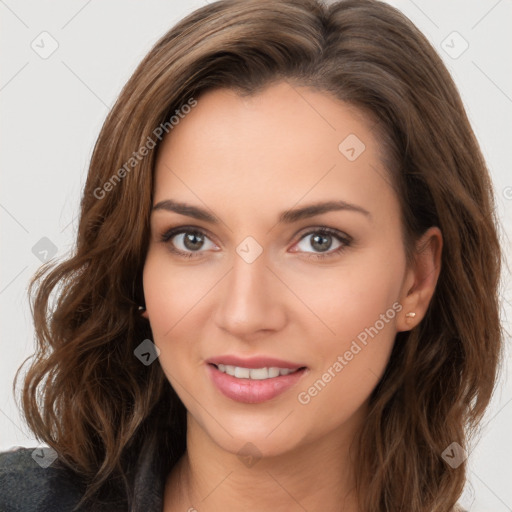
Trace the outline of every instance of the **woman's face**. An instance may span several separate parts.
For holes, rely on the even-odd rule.
[[[227,89],[206,92],[163,141],[156,164],[150,243],[143,275],[146,308],[162,368],[189,412],[189,420],[219,446],[234,453],[250,441],[262,455],[277,455],[330,435],[339,435],[362,421],[367,401],[384,370],[406,311],[400,302],[409,284],[401,233],[399,203],[378,155],[378,141],[371,125],[358,110],[323,93],[282,82],[245,99]]]

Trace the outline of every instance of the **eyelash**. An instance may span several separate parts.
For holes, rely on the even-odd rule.
[[[350,247],[352,240],[351,238],[334,229],[326,227],[320,227],[303,234],[297,243],[298,243],[308,236],[316,234],[327,235],[333,237],[343,244],[336,249],[325,253],[307,253],[309,258],[320,260],[336,256],[342,253],[346,248]],[[167,243],[176,235],[185,233],[199,235],[209,238],[207,234],[201,229],[191,226],[180,226],[182,227],[173,228],[163,233],[160,238],[161,242]],[[188,258],[200,257],[201,251],[184,252],[177,249],[171,243],[168,250],[181,257]]]

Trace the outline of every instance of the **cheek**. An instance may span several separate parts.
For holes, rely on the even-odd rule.
[[[319,418],[319,424],[324,424],[326,429],[346,420],[367,400],[384,372],[392,350],[396,334],[396,319],[403,306],[397,301],[399,296],[403,262],[400,255],[389,252],[387,256],[379,250],[380,259],[374,256],[356,258],[350,265],[315,281],[315,287],[310,287],[309,297],[311,308],[317,311],[324,326],[316,320],[309,322],[309,339],[313,342],[316,365],[297,393],[297,400],[305,409],[304,413],[311,417]],[[315,330],[323,335],[314,335]]]
[[[171,265],[169,256],[162,247],[152,247],[148,252],[143,273],[143,283],[145,300],[153,337],[153,341],[160,351],[159,361],[168,379],[180,395],[182,386],[191,393],[199,386],[194,370],[202,364],[200,340],[204,338],[201,330],[207,326],[209,312],[202,306],[207,298],[208,293],[219,279],[218,272],[214,272],[206,265],[191,266],[187,268],[176,264]]]
[[[178,265],[171,265],[169,256],[164,248],[158,247],[149,249],[144,268],[143,275],[144,296],[153,334],[161,344],[167,339],[172,339],[178,329],[201,311],[200,304],[219,277],[212,274],[212,270],[200,265],[188,268]],[[198,323],[194,322],[197,328]]]
[[[376,294],[375,289],[373,294],[367,297],[367,302],[354,304],[349,308],[338,307],[327,320],[337,334],[328,338],[323,337],[311,338],[315,340],[313,350],[318,364],[313,369],[308,377],[297,391],[297,401],[302,408],[302,413],[318,426],[322,432],[326,432],[348,421],[366,402],[382,376],[388,363],[396,335],[395,320],[397,313],[401,306],[396,302],[392,305],[387,299],[387,293]]]
[[[338,267],[325,268],[295,269],[287,270],[284,279],[300,300],[295,311],[295,318],[307,334],[307,338],[315,341],[319,350],[324,353],[340,350],[361,332],[378,322],[378,329],[384,331],[392,330],[395,323],[397,304],[393,307],[399,297],[404,264],[400,253],[390,250],[386,256],[385,249],[353,253]],[[381,314],[386,317],[381,320]]]
[[[153,341],[160,350],[159,360],[165,372],[170,369],[169,365],[180,357],[180,351],[173,347],[171,351],[172,341],[180,327],[180,320],[184,315],[183,306],[187,301],[187,294],[191,293],[191,287],[180,287],[180,272],[170,272],[169,266],[165,264],[165,256],[158,247],[157,249],[149,250],[143,272],[143,282],[145,302],[153,337]],[[181,293],[175,293],[178,288]],[[185,349],[185,344],[179,344]],[[171,352],[173,357],[170,357]]]
[[[386,366],[393,343],[393,337],[389,336],[385,340],[381,334],[381,339],[375,338],[369,342],[366,346],[358,342],[349,344],[338,351],[329,358],[329,363],[320,371],[311,376],[297,392],[297,399],[300,416],[310,425],[307,429],[312,437],[323,435],[344,425],[348,425],[352,419],[358,417],[358,411],[363,411]]]

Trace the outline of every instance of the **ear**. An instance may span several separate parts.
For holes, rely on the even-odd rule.
[[[430,227],[422,236],[416,245],[415,259],[411,267],[407,269],[402,288],[399,301],[403,308],[398,316],[396,326],[398,332],[410,330],[421,322],[425,315],[434,292],[440,272],[443,241],[442,234],[438,227]],[[408,312],[415,312],[415,317],[405,317]]]

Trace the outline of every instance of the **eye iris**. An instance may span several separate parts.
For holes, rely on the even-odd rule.
[[[328,235],[315,234],[312,238],[311,246],[320,251],[325,251],[329,249],[331,247],[332,243],[332,237]]]
[[[184,239],[184,244],[187,249],[191,250],[195,250],[201,248],[204,243],[204,241],[201,236],[196,233],[186,233]]]

